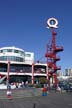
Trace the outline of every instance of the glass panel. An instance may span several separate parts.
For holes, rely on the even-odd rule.
[[[15,66],[11,66],[11,71],[14,72],[20,72],[25,73],[26,72],[31,73],[32,66],[28,66],[20,65],[13,65]]]
[[[3,72],[7,72],[7,69],[5,68],[0,68],[0,71]]]
[[[20,57],[10,56],[1,56],[0,59],[1,60],[5,61],[8,60],[19,62],[23,62],[24,60],[24,59]]]
[[[12,52],[12,49],[7,49],[7,52]]]
[[[31,54],[25,54],[26,57],[31,57]]]
[[[1,53],[3,53],[3,50],[1,50]]]
[[[19,51],[18,50],[14,50],[14,53],[19,53]]]
[[[24,52],[20,51],[19,52],[21,56],[25,56]]]
[[[37,73],[44,73],[42,74],[46,73],[46,66],[42,67],[43,66],[39,67],[41,66],[37,66],[34,68],[36,74]]]
[[[5,49],[4,48],[3,53],[7,52],[7,49]]]

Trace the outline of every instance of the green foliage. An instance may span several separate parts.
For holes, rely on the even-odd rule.
[[[44,77],[40,77],[39,79],[39,83],[42,84],[47,84],[48,82],[46,78]]]
[[[27,85],[30,87],[41,88],[43,87],[43,84],[31,84],[31,83]]]
[[[42,88],[42,85],[40,84],[34,84],[34,87],[37,88]]]
[[[34,87],[34,85],[30,83],[27,85],[30,87]]]

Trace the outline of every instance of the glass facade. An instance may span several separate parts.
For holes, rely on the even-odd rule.
[[[46,66],[40,66],[38,65],[34,67],[35,74],[36,73],[40,73],[43,74],[41,73],[45,74],[46,72]]]
[[[1,53],[11,52],[20,54],[21,56],[25,56],[24,52],[19,50],[11,49],[2,49],[4,50],[0,50],[0,54]]]
[[[0,59],[2,61],[7,61],[7,60],[19,62],[24,62],[24,58],[13,56],[1,56]]]
[[[20,75],[22,76],[19,75],[14,75],[16,76],[13,75],[11,76],[10,77],[9,83],[10,82],[11,83],[15,82],[20,83],[23,81],[25,84],[26,81],[31,82],[31,76],[26,76],[28,75],[24,76]]]
[[[0,72],[7,72],[7,68],[1,67],[0,68]]]
[[[19,72],[26,73],[24,72],[28,73],[31,73],[32,71],[32,66],[30,65],[11,65],[10,67],[10,71],[13,72]]]
[[[14,72],[25,73],[32,73],[32,65],[24,64],[10,64],[10,72]],[[43,74],[41,73],[46,74],[46,66],[34,66],[34,73],[40,73]],[[1,64],[0,67],[0,72],[7,72],[7,64]]]
[[[32,71],[32,66],[30,65],[17,64],[10,64],[10,72],[25,73],[31,73]],[[1,64],[0,68],[0,72],[7,72],[7,66],[9,65],[5,64]]]
[[[4,64],[2,64],[1,62],[0,67],[0,72],[7,72],[7,64],[2,63]]]
[[[31,54],[25,54],[25,57],[31,57]]]

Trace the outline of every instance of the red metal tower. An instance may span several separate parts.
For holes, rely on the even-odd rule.
[[[47,45],[46,48],[46,52],[45,56],[47,60],[47,64],[48,68],[47,73],[48,80],[50,80],[50,77],[53,77],[53,81],[55,81],[53,83],[56,87],[58,83],[57,76],[57,70],[60,70],[62,68],[57,66],[57,61],[61,60],[59,59],[61,58],[57,56],[57,53],[61,51],[63,51],[63,47],[57,47],[56,42],[56,37],[57,33],[56,33],[54,28],[56,28],[58,23],[57,24],[57,20],[53,18],[52,18],[48,20],[50,21],[50,22],[48,22],[49,29],[50,27],[52,30],[52,40],[51,45]],[[55,21],[54,24],[51,24],[51,20],[52,21]]]

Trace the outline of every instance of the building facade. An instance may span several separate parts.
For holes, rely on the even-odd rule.
[[[46,77],[46,64],[41,63],[34,63],[34,61],[34,53],[32,52],[27,52],[22,49],[18,48],[13,46],[14,47],[6,47],[0,48],[0,72],[1,78],[5,76],[7,76],[8,72],[8,62],[10,62],[9,73],[10,78],[10,82],[16,82],[25,81],[23,82],[27,81],[31,82],[33,72],[32,72],[32,65],[33,63],[35,64],[34,65],[33,69],[34,73],[34,81],[37,81],[35,80],[39,78],[37,77]]]
[[[65,69],[66,76],[72,76],[72,69],[70,68],[66,68],[68,69]]]

